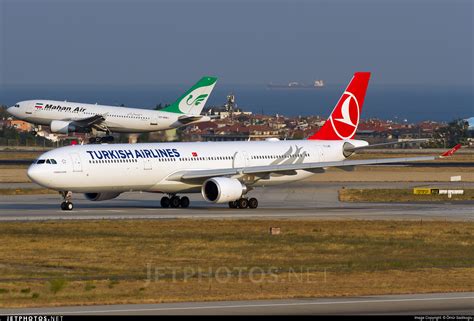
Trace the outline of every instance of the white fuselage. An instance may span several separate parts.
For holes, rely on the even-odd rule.
[[[61,191],[84,192],[113,192],[142,191],[168,193],[176,193],[199,192],[203,181],[182,181],[169,179],[173,174],[185,170],[201,170],[249,167],[282,164],[289,164],[344,160],[343,149],[344,141],[287,140],[283,141],[218,142],[161,143],[82,145],[63,147],[48,152],[40,156],[40,160],[53,160],[57,164],[37,163],[30,166],[28,174],[34,181],[48,188]],[[311,171],[299,170],[292,174],[271,174],[267,176],[239,175],[233,176],[250,187],[278,184],[300,180],[313,175]],[[367,145],[366,141],[350,140],[351,144],[359,146]]]
[[[98,115],[103,115],[105,119],[104,124],[107,129],[113,132],[134,133],[150,132],[179,127],[184,125],[177,120],[182,114],[145,109],[80,103],[60,101],[42,100],[30,100],[20,102],[15,106],[9,107],[8,111],[17,118],[33,124],[50,126],[52,121],[76,121]]]

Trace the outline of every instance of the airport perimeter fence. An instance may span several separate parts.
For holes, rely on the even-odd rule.
[[[0,136],[0,147],[9,147],[13,148],[20,147],[36,147],[41,148],[56,147],[60,147],[65,145],[63,141],[53,142],[42,137],[29,138],[9,139]]]

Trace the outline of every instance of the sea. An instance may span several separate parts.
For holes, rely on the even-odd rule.
[[[457,119],[464,119],[474,116],[474,90],[473,86],[457,87],[453,86],[389,85],[374,85],[369,85],[362,113],[362,119],[375,118],[400,122],[414,123],[428,120],[442,122],[447,122]],[[92,103],[143,108],[153,108],[159,104],[172,103],[190,87],[190,85],[141,85],[121,86],[59,85],[17,86],[9,85],[0,87],[0,104],[9,106],[19,101],[33,99],[46,99],[76,102]],[[260,114],[294,116],[301,116],[318,115],[324,117],[328,116],[341,94],[345,85],[329,85],[319,89],[284,89],[269,88],[265,85],[230,85],[218,83],[206,106],[222,106],[226,101],[227,95],[231,93],[235,94],[237,107]]]

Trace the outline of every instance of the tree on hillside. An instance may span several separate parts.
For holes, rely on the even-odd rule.
[[[161,103],[159,103],[159,104],[155,106],[154,110],[160,110],[165,108],[171,105],[169,104],[164,104],[164,105]]]
[[[2,105],[0,105],[0,119],[2,119],[7,118],[12,116],[6,111],[7,107],[8,106]]]
[[[433,134],[433,138],[430,142],[423,144],[423,147],[436,148],[447,148],[452,147],[457,144],[465,145],[467,144],[469,135],[468,130],[468,123],[464,120],[459,119],[451,121],[447,126],[436,129]]]

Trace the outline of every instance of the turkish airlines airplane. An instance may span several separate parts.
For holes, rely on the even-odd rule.
[[[161,199],[162,207],[180,207],[185,208],[189,206],[189,198],[178,194],[200,192],[205,200],[212,203],[228,203],[230,208],[255,208],[259,205],[257,199],[247,197],[248,192],[257,187],[288,183],[304,179],[312,175],[324,172],[326,168],[335,167],[349,170],[358,165],[434,160],[440,157],[450,156],[461,146],[459,145],[439,156],[359,160],[348,160],[351,154],[362,149],[380,145],[370,145],[365,141],[352,139],[356,132],[370,76],[369,72],[357,72],[354,76],[333,110],[329,118],[318,132],[306,140],[278,140],[238,142],[199,142],[157,143],[67,146],[43,153],[28,170],[28,176],[35,182],[47,188],[59,191],[63,197],[61,208],[65,210],[73,210],[73,205],[71,201],[72,192],[85,193],[86,198],[92,201],[101,201],[115,198],[122,193],[130,191],[143,191],[168,194]]]
[[[194,123],[211,120],[208,116],[200,115],[216,83],[217,78],[207,76],[202,78],[190,89],[173,104],[159,111],[147,109],[132,108],[60,101],[44,100],[36,100],[22,101],[7,109],[9,113],[19,119],[38,125],[50,126],[51,132],[66,134],[70,132],[80,132],[103,131],[108,135],[112,132],[125,133],[140,133],[171,129]],[[111,135],[104,138],[97,137],[95,142],[108,142],[113,140]]]

